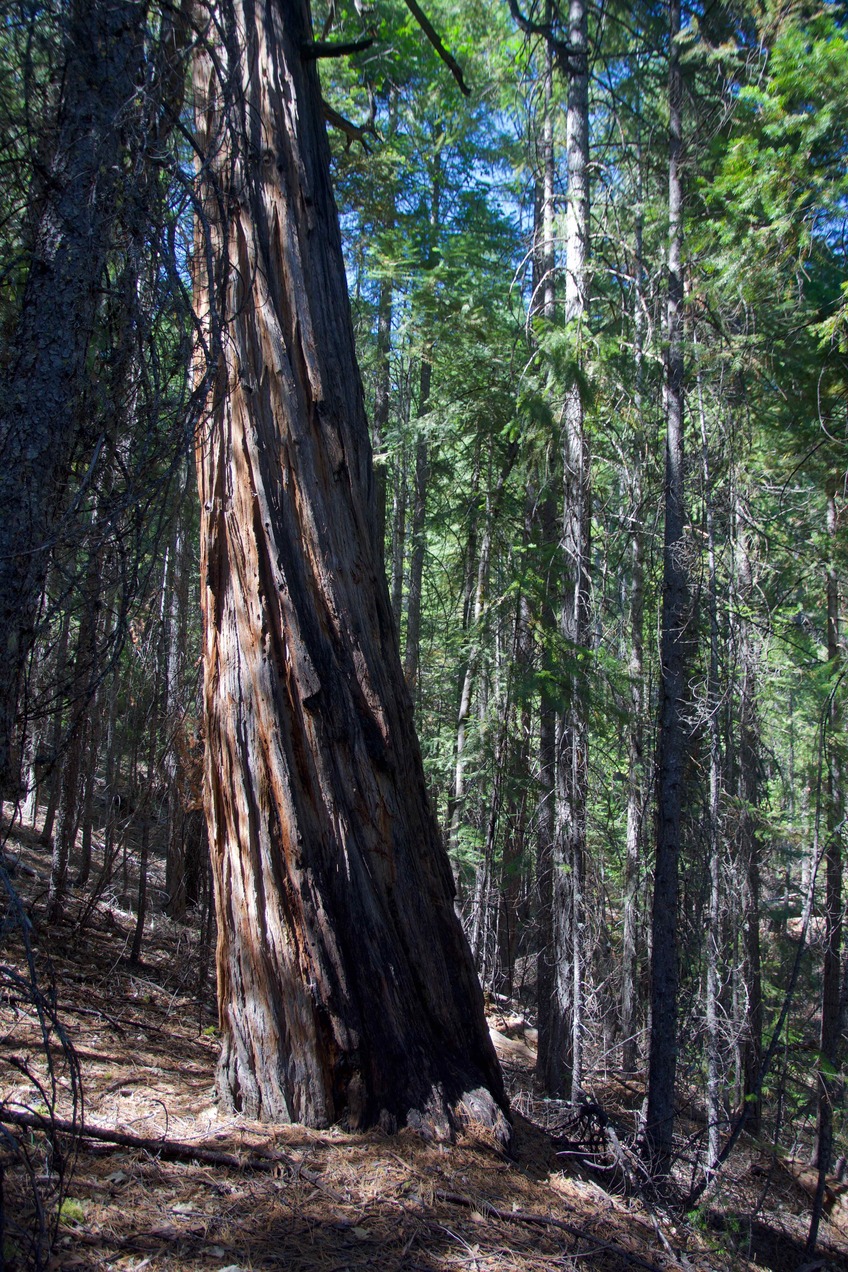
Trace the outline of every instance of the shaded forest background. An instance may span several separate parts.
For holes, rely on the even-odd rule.
[[[699,1162],[710,1169],[744,1110],[747,1130],[825,1168],[845,1150],[842,1064],[848,1015],[848,954],[843,948],[845,479],[848,441],[846,263],[848,44],[839,6],[745,4],[688,8],[672,41],[666,6],[607,6],[580,13],[436,0],[427,11],[463,72],[453,77],[408,9],[382,1],[367,9],[314,6],[315,37],[372,42],[352,56],[320,62],[349,285],[377,472],[386,571],[431,794],[449,849],[465,929],[484,989],[539,1013],[539,1079],[551,1095],[578,1098],[603,1073],[644,1074],[649,1048],[650,972],[658,917],[652,906],[663,758],[657,740],[670,563],[682,581],[676,638],[682,669],[679,730],[680,818],[672,894],[678,975],[676,1082],[705,1107]],[[49,916],[90,923],[97,897],[119,899],[137,915],[128,954],[142,960],[151,909],[200,928],[208,950],[212,920],[202,789],[198,519],[193,450],[209,386],[191,303],[197,201],[186,67],[193,36],[186,10],[148,8],[123,68],[137,91],[122,99],[102,259],[92,263],[93,338],[79,351],[61,330],[56,359],[79,357],[85,391],[71,403],[44,403],[75,422],[55,451],[45,569],[15,729],[21,781],[6,813],[52,848]],[[50,198],[57,84],[75,110],[64,9],[5,4],[0,32],[0,301],[6,401],[26,353],[20,314],[38,310],[32,223]],[[683,403],[682,534],[668,549],[670,364],[679,354]],[[669,215],[669,127],[680,119],[681,220]],[[588,149],[580,169],[572,125],[583,78]],[[73,14],[80,47],[106,11],[94,3]],[[668,315],[672,279],[681,282],[679,321]],[[576,213],[576,180],[587,182],[583,228]],[[682,245],[682,270],[669,263],[669,231]]]

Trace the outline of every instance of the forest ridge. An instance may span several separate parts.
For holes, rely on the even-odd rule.
[[[844,1161],[844,1034],[848,1018],[848,952],[843,948],[846,296],[848,44],[839,5],[611,6],[394,0],[325,6],[301,0],[152,3],[139,0],[58,0],[48,7],[2,2],[0,521],[0,761],[10,837],[28,833],[51,853],[45,891],[22,900],[12,839],[5,846],[10,985],[64,1038],[34,952],[42,932],[81,931],[117,899],[134,913],[127,958],[140,966],[157,912],[215,942],[219,1109],[255,1121],[394,1133],[406,1125],[439,1143],[477,1126],[507,1151],[517,1131],[484,1005],[531,1016],[534,1081],[546,1097],[593,1114],[613,1152],[597,1090],[612,1072],[645,1095],[626,1138],[636,1177],[695,1208],[742,1139],[813,1165],[807,1255],[814,1255],[831,1173]],[[684,1090],[701,1112],[694,1146],[678,1134]],[[17,1086],[0,1106],[20,1129],[33,1102]],[[49,1113],[67,1116],[55,1085]]]

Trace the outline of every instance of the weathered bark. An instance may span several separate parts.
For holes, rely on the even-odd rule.
[[[0,629],[3,633],[3,656],[0,660],[0,786],[13,782],[15,765],[10,749],[21,677],[34,636],[36,612],[63,500],[70,458],[82,424],[80,408],[87,359],[112,230],[120,204],[115,192],[120,179],[123,124],[133,106],[143,54],[143,2],[119,0],[109,4],[75,0],[68,15],[63,88],[52,136],[45,145],[39,175],[32,193],[33,215],[30,268],[0,398]]]
[[[666,379],[666,442],[662,611],[660,641],[660,703],[656,766],[657,794],[656,848],[652,913],[651,1019],[645,1144],[654,1170],[661,1177],[670,1168],[674,1122],[674,1091],[677,1059],[678,935],[677,909],[686,700],[685,650],[689,603],[686,565],[683,450],[684,373],[683,343],[682,186],[682,82],[677,41],[680,28],[680,0],[670,0],[669,91],[669,230]]]
[[[217,1081],[223,1104],[254,1117],[319,1125],[418,1124],[441,1136],[467,1116],[479,1117],[505,1136],[505,1095],[483,1015],[482,996],[454,908],[452,877],[428,799],[375,532],[374,484],[362,392],[356,363],[317,71],[300,53],[312,34],[305,1],[238,0],[219,10],[226,44],[216,50],[236,89],[227,103],[210,55],[200,51],[195,62],[195,92],[213,262],[220,265],[214,297],[198,289],[201,315],[211,300],[227,327],[211,418],[198,449],[202,534],[207,813],[218,919],[217,965],[222,1049]]]

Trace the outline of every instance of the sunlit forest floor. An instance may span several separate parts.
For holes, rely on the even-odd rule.
[[[514,1003],[492,1006],[491,1019],[516,1114],[514,1155],[508,1159],[481,1134],[470,1131],[454,1146],[428,1144],[408,1131],[394,1137],[266,1126],[217,1114],[212,1096],[217,1045],[211,968],[195,928],[174,923],[155,908],[149,918],[141,964],[127,962],[135,921],[123,895],[108,890],[94,907],[84,895],[75,896],[63,925],[47,928],[42,921],[50,855],[32,833],[13,834],[6,844],[6,862],[18,864],[13,879],[34,922],[32,946],[42,988],[55,987],[57,1010],[80,1062],[85,1134],[64,1177],[61,1217],[49,1268],[252,1270],[277,1267],[302,1272],[378,1269],[382,1272],[543,1272],[589,1268],[610,1272],[634,1268],[710,1272],[757,1267],[793,1272],[803,1267],[811,1172],[779,1160],[762,1146],[743,1142],[707,1202],[691,1214],[647,1191],[626,1145],[641,1101],[642,1083],[610,1073],[588,1085],[623,1145],[623,1159],[613,1162],[588,1120],[533,1090],[533,1031]],[[6,969],[0,1012],[0,1098],[4,1112],[17,1113],[1,1147],[6,1270],[23,1269],[21,1232],[31,1221],[32,1190],[14,1146],[45,1164],[34,1186],[45,1201],[46,1222],[56,1202],[56,1183],[43,1130],[19,1122],[49,1117],[53,1101],[45,1077],[38,1014],[26,1000],[27,971],[21,934],[12,925],[0,955]],[[848,1269],[848,1206],[836,1185],[819,1243],[820,1268]],[[58,1060],[55,1118],[71,1118],[70,1085]],[[681,1145],[703,1133],[694,1107],[692,1123],[680,1118]],[[120,1145],[97,1138],[98,1131],[130,1140]],[[683,1193],[689,1182],[681,1164],[677,1185]]]

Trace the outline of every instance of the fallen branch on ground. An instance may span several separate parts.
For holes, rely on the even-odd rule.
[[[206,1164],[235,1170],[272,1171],[282,1167],[341,1201],[346,1200],[331,1191],[313,1172],[305,1170],[302,1165],[286,1154],[254,1150],[245,1156],[219,1150],[208,1149],[196,1144],[137,1136],[87,1124],[81,1125],[59,1118],[51,1118],[32,1113],[4,1108],[0,1110],[0,1122],[35,1129],[59,1131],[75,1135],[81,1139],[93,1140],[121,1147],[139,1149],[166,1160],[183,1161],[198,1161]]]

